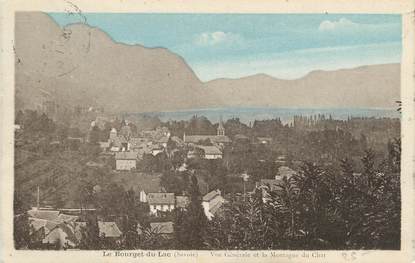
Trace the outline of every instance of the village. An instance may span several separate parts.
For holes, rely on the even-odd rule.
[[[168,215],[176,210],[185,211],[190,203],[190,197],[187,191],[180,193],[169,192],[161,183],[159,175],[152,173],[145,173],[137,171],[138,165],[147,156],[155,157],[164,155],[171,159],[180,154],[184,157],[176,168],[176,172],[181,173],[185,172],[196,173],[190,164],[196,160],[210,162],[222,162],[227,148],[232,147],[232,141],[227,135],[221,118],[215,135],[188,135],[184,133],[182,138],[172,136],[167,127],[158,127],[152,130],[146,130],[133,134],[132,130],[127,121],[123,120],[119,131],[114,126],[110,130],[107,141],[97,141],[100,151],[96,158],[85,163],[88,169],[103,168],[105,161],[113,163],[112,170],[115,182],[122,182],[126,178],[133,178],[123,185],[125,189],[130,188],[134,190],[138,201],[147,207],[146,211],[151,218],[149,230],[168,239],[174,235],[174,223]],[[83,236],[82,231],[86,228],[85,215],[95,214],[97,209],[93,206],[61,208],[42,199],[37,186],[37,203],[27,213],[29,217],[31,235],[38,249],[54,248],[65,249],[76,249],[82,241]],[[200,181],[199,186],[202,194],[201,203],[204,214],[208,220],[212,220],[216,215],[221,213],[221,209],[224,204],[235,198],[242,202],[257,190],[261,191],[265,203],[267,190],[274,191],[278,188],[284,177],[289,178],[297,173],[285,164],[285,156],[280,156],[275,162],[279,164],[274,179],[262,179],[252,183],[248,190],[246,183],[252,180],[245,170],[236,176],[243,186],[243,191],[225,193],[218,189],[213,189],[207,184]],[[124,233],[115,221],[107,221],[98,219],[98,236],[119,243]],[[73,144],[74,140],[79,145],[91,143],[94,131],[97,127],[98,120],[91,122],[91,127],[85,138],[66,138]],[[270,143],[271,138],[257,137],[255,143],[264,146]],[[246,142],[249,138],[241,134],[234,136],[237,141]],[[138,236],[143,234],[142,226],[138,222],[136,230]],[[102,187],[98,184],[93,186],[93,191],[100,192]],[[16,131],[20,133],[23,127],[16,125]],[[56,141],[51,141],[50,145],[60,144]]]
[[[235,228],[244,221],[231,222],[235,216],[250,216],[251,207],[266,207],[270,212],[291,204],[285,198],[301,199],[298,183],[310,176],[321,181],[326,173],[348,174],[355,179],[368,176],[365,163],[374,158],[398,158],[381,153],[393,144],[387,136],[392,132],[397,133],[399,121],[394,119],[352,118],[340,120],[324,115],[308,116],[293,116],[293,123],[284,124],[278,119],[256,121],[252,124],[245,124],[234,118],[213,123],[203,116],[195,116],[187,121],[157,122],[146,128],[137,128],[138,122],[123,118],[105,117],[91,109],[85,109],[75,116],[86,124],[72,128],[50,118],[40,108],[39,113],[35,111],[18,112],[15,125],[16,175],[19,184],[15,191],[15,226],[23,232],[15,231],[21,237],[21,246],[33,249],[81,249],[129,248],[162,249],[183,248],[194,249],[206,247],[207,241],[220,248],[225,245],[215,243],[224,235],[230,247],[244,239]],[[282,218],[288,223],[296,218],[293,214],[291,219],[285,218],[287,212],[277,212],[271,224],[276,223]],[[376,172],[375,176],[396,176],[397,168],[383,172]],[[287,232],[285,240],[302,238],[304,234]],[[345,187],[344,179],[337,179],[336,187]],[[222,224],[230,224],[227,230],[216,230]],[[292,208],[281,208],[296,214]],[[370,146],[377,152],[366,151]],[[391,178],[393,186],[398,182]],[[192,234],[192,229],[200,231]],[[357,185],[362,183],[354,179]],[[255,220],[263,217],[254,216]],[[358,164],[363,160],[363,166]]]

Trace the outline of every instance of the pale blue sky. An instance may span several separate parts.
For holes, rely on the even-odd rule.
[[[129,14],[113,13],[84,13],[88,24],[101,29],[109,34],[115,41],[130,44],[139,44],[149,47],[162,47],[167,48],[183,57],[202,81],[223,77],[236,78],[261,73],[284,79],[292,79],[301,77],[313,70],[330,70],[355,67],[365,65],[401,62],[401,15],[295,14],[291,15],[275,14],[149,14],[134,13]],[[51,13],[50,15],[60,26],[83,21],[79,16],[62,13]]]

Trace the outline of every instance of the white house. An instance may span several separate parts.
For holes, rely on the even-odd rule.
[[[214,215],[222,205],[224,203],[224,199],[221,195],[221,191],[218,189],[207,193],[204,197],[203,195],[202,204],[206,216],[210,221],[214,216]]]
[[[137,158],[137,153],[135,152],[116,152],[115,156],[116,164],[116,170],[121,171],[128,171],[136,168]]]
[[[164,211],[162,212],[170,211],[174,210],[175,206],[175,194],[173,193],[148,193],[147,196],[147,201],[149,205],[151,215],[152,214],[157,214],[157,211]]]
[[[218,147],[214,146],[207,146],[197,145],[197,149],[198,148],[202,150],[203,150],[204,154],[204,159],[222,159],[222,152]]]

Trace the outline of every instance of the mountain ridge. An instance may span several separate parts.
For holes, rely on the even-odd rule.
[[[53,98],[59,103],[72,105],[81,104],[96,104],[114,112],[128,111],[133,112],[184,110],[195,108],[230,107],[240,106],[247,107],[328,107],[332,106],[361,107],[393,107],[395,99],[399,99],[399,64],[372,65],[333,71],[313,71],[301,78],[290,80],[280,79],[261,73],[236,79],[223,78],[202,82],[184,58],[163,47],[148,48],[140,44],[128,44],[116,41],[107,33],[98,28],[80,23],[71,24],[62,28],[46,14],[37,12],[16,12],[16,107],[34,108],[41,100],[40,88],[51,93]]]

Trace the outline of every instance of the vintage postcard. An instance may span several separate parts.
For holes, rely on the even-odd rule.
[[[319,4],[300,1],[232,1],[232,5],[215,1],[188,3],[177,1],[62,1],[6,1],[2,4],[1,31],[1,175],[0,254],[2,262],[113,262],[235,262],[411,262],[413,255],[413,238],[414,84],[414,6],[412,1],[323,1]]]

